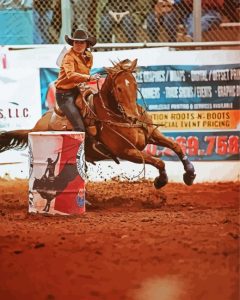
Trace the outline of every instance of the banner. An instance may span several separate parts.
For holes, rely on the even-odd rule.
[[[9,52],[8,48],[4,46],[0,46],[0,70],[2,69],[6,69],[8,66],[8,58]]]
[[[222,132],[212,131],[207,132],[162,132],[168,137],[174,140],[179,143],[184,153],[188,155],[191,160],[200,161],[230,160],[239,160],[239,133],[236,131],[226,131]],[[163,148],[155,145],[147,145],[145,151],[150,154],[157,157],[163,157],[164,160],[179,160],[175,153],[171,150],[167,148]]]
[[[159,65],[139,66],[135,75],[138,86],[137,102],[148,111],[152,118],[153,123],[157,126],[160,131],[164,131],[166,135],[180,143],[184,151],[193,160],[207,161],[228,160],[239,160],[239,135],[238,131],[240,126],[239,107],[240,109],[240,63],[228,64],[228,59],[224,65],[219,59],[219,64],[209,65],[211,64],[202,65],[199,61],[199,65],[169,65],[169,58],[166,65]],[[55,102],[53,82],[57,79],[58,69],[48,68],[42,68],[40,71],[42,98],[42,108],[43,112]],[[167,160],[174,160],[178,158],[169,150],[151,145],[144,149],[153,155],[160,156]],[[92,73],[99,73],[105,76],[103,68],[92,68]],[[182,55],[186,62],[186,54],[190,63],[192,55],[196,55],[189,52]],[[200,53],[209,64],[209,59],[205,58],[210,53]],[[218,59],[215,57],[215,64]],[[101,53],[97,53],[99,58]]]
[[[40,68],[40,76],[41,96],[41,103],[42,113],[44,113],[48,110],[54,107],[55,103],[55,88],[54,83],[57,78],[57,77],[59,70],[55,68]]]
[[[164,66],[158,66],[140,67],[136,75],[136,79],[139,86],[139,99],[144,98],[149,110],[158,110],[162,111],[177,110],[207,110],[212,109],[216,110],[227,109],[240,109],[240,64],[227,65],[195,66],[192,65],[186,66],[181,65],[177,66],[168,65]],[[144,104],[141,100],[140,103]]]
[[[171,111],[161,112],[149,112],[152,118],[154,124],[159,125],[159,128],[165,130],[197,130],[201,129],[205,130],[216,129],[226,129],[230,130],[238,128],[240,125],[239,114],[239,110],[222,110],[218,111],[212,110],[208,110],[204,111],[177,111],[169,112]]]
[[[39,79],[39,71],[34,69],[17,69],[13,70],[8,69],[4,70],[0,70],[0,88],[1,92],[0,99],[0,130],[29,129],[33,127],[37,121],[41,116],[40,88]]]

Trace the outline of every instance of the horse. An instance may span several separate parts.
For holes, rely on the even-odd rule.
[[[101,88],[92,97],[92,101],[87,102],[86,97],[79,95],[76,102],[84,118],[84,122],[87,128],[95,127],[97,139],[105,145],[115,157],[115,161],[119,163],[118,159],[126,160],[134,163],[143,164],[149,164],[157,168],[159,175],[154,180],[154,185],[157,190],[169,183],[164,161],[157,157],[151,155],[145,151],[143,151],[147,144],[153,144],[159,146],[166,147],[174,151],[183,165],[185,172],[183,175],[183,179],[186,185],[192,185],[196,176],[193,164],[183,152],[179,144],[163,135],[160,131],[158,125],[153,124],[150,114],[141,106],[137,102],[137,94],[138,88],[134,73],[137,67],[137,59],[133,60],[126,59],[118,62],[113,62],[113,66],[105,68],[106,72],[106,78]],[[57,116],[55,111],[47,111],[37,122],[33,128],[28,130],[17,130],[0,133],[0,152],[12,149],[20,149],[27,146],[28,140],[28,133],[32,132],[54,130],[56,123],[56,118],[58,118],[58,123],[62,124],[66,118]],[[106,157],[93,149],[86,138],[85,149],[86,161],[94,163],[106,159]],[[72,130],[69,124],[63,127],[58,130]],[[89,103],[92,102],[92,107]]]

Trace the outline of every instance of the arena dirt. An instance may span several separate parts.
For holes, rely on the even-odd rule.
[[[101,183],[88,183],[88,199],[93,205],[84,215],[65,217],[61,216],[49,217],[41,215],[31,215],[27,213],[28,184],[27,180],[8,180],[0,179],[0,298],[8,300],[15,299],[34,299],[125,300],[199,300],[237,300],[239,295],[239,187],[239,183],[196,184],[190,187],[180,184],[170,183],[161,190],[155,191],[150,180],[135,183],[113,181]]]

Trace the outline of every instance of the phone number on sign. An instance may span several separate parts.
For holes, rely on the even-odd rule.
[[[178,136],[174,139],[173,137],[168,137],[171,139],[175,140],[181,147],[184,153],[190,156],[210,156],[214,154],[221,155],[234,155],[239,154],[239,137],[235,135],[227,136],[224,135],[220,136],[213,136],[204,136],[202,141],[199,140],[199,137],[195,136],[191,136],[187,137],[183,136]],[[156,145],[147,145],[146,152],[155,156],[172,156],[176,154],[168,148],[159,149]]]

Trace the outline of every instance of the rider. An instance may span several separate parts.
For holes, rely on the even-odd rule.
[[[56,100],[59,107],[64,113],[73,126],[74,130],[84,132],[86,131],[81,114],[75,103],[76,100],[80,92],[78,86],[80,84],[99,79],[100,75],[98,74],[90,75],[90,70],[93,64],[93,56],[89,48],[96,44],[96,38],[88,35],[88,33],[83,30],[77,29],[72,37],[65,35],[65,39],[68,44],[72,46],[65,55],[62,61],[59,74],[55,84],[56,88]],[[108,157],[113,157],[112,156],[108,149],[91,135],[88,136],[88,137],[93,146],[93,149]]]
[[[47,159],[47,163],[48,163],[47,167],[43,176],[45,176],[50,180],[48,181],[53,182],[55,178],[54,172],[55,174],[55,168],[60,155],[60,152],[59,152],[56,159],[55,160],[54,162],[51,158],[49,158]],[[48,177],[47,175],[48,172]]]

